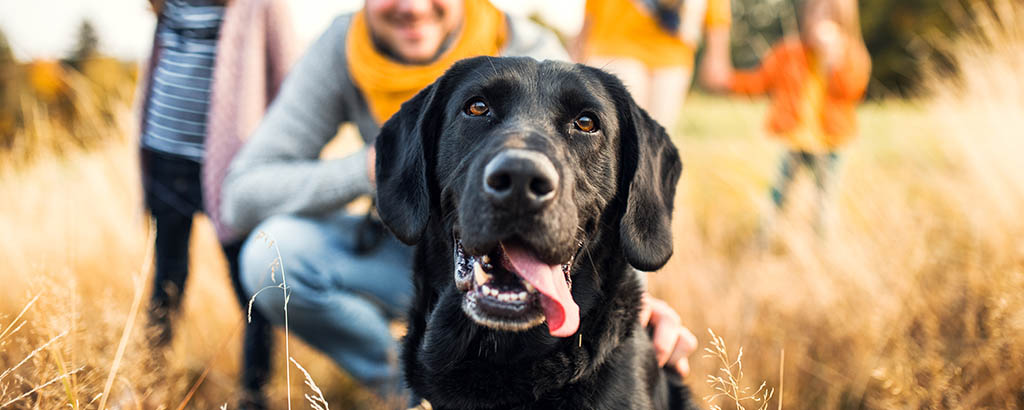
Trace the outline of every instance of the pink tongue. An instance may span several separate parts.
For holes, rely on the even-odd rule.
[[[506,246],[503,251],[517,274],[541,293],[541,303],[548,324],[550,335],[557,337],[569,337],[577,332],[579,325],[579,308],[572,298],[565,276],[560,265],[547,265],[540,261],[528,250],[515,246]]]

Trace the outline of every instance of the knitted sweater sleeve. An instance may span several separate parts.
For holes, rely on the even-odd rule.
[[[322,215],[339,209],[356,197],[372,192],[365,149],[342,158],[326,160],[318,158],[322,149],[336,134],[340,124],[350,120],[346,104],[351,98],[343,95],[347,89],[341,85],[348,83],[344,50],[347,20],[339,19],[314,43],[290,72],[262,121],[247,143],[233,160],[223,186],[222,219],[227,225],[240,232],[249,232],[262,221],[276,214]]]

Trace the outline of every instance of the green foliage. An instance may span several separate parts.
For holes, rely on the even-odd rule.
[[[860,0],[861,24],[865,41],[873,61],[873,72],[870,93],[874,96],[896,95],[901,96],[913,95],[921,80],[922,70],[937,60],[940,64],[947,60],[936,51],[936,41],[962,28],[954,24],[949,10],[962,6],[955,0]]]
[[[731,0],[732,6],[733,22],[731,45],[734,64],[741,68],[749,68],[757,65],[760,59],[775,43],[788,34],[797,34],[796,12],[798,5],[792,0]]]

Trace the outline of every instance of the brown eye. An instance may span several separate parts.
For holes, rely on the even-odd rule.
[[[472,116],[481,116],[486,114],[489,112],[489,108],[486,102],[479,98],[476,98],[468,102],[465,108],[465,113]]]
[[[576,118],[574,122],[575,127],[580,130],[585,132],[592,133],[598,130],[597,122],[589,115],[585,114]]]

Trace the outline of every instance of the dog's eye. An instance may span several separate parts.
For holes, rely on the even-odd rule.
[[[471,99],[466,105],[464,109],[465,113],[472,116],[479,116],[486,115],[489,111],[489,107],[485,101],[478,97],[477,98]]]
[[[585,132],[592,133],[598,131],[598,125],[596,120],[592,116],[587,114],[583,114],[578,117],[574,120],[574,124],[576,128],[580,130]]]

